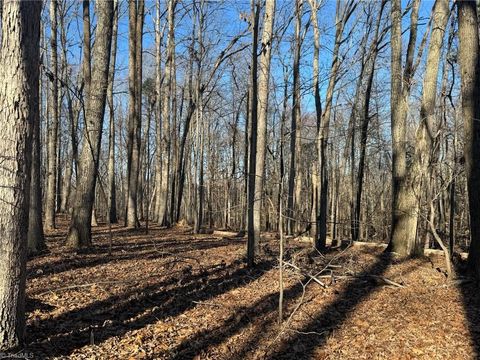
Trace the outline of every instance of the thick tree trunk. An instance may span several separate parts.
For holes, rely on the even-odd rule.
[[[480,278],[480,194],[478,190],[480,186],[480,124],[478,120],[480,116],[480,60],[479,37],[477,11],[475,2],[469,1],[457,1],[458,16],[459,56],[461,77],[462,111],[464,121],[465,141],[464,149],[468,192],[468,199],[470,215],[470,233],[471,241],[468,259],[468,270],[479,280]]]
[[[412,254],[416,239],[417,217],[411,210],[416,208],[416,199],[408,194],[412,191],[407,183],[406,130],[407,101],[410,90],[410,83],[414,49],[416,40],[419,0],[415,0],[411,12],[410,37],[407,52],[405,70],[402,72],[402,12],[400,0],[393,0],[391,7],[392,26],[391,31],[391,122],[392,144],[392,220],[390,240],[387,250],[403,255]]]
[[[0,351],[8,351],[23,345],[25,326],[25,313],[26,253],[29,206],[32,124],[39,122],[39,46],[41,2],[33,1],[3,1],[2,5],[2,50],[0,54],[0,99],[2,106],[0,121],[2,128],[0,135],[0,158],[2,165],[0,169],[0,236],[1,240],[0,245]]]
[[[50,102],[52,117],[48,128],[47,165],[48,165],[47,172],[46,203],[45,210],[45,227],[48,229],[55,229],[55,221],[57,181],[57,154],[59,118],[58,113],[58,67],[57,44],[57,0],[50,0],[50,16],[51,28],[50,37],[51,59],[50,65],[51,67],[52,80],[49,102]]]
[[[433,6],[432,15],[432,30],[427,57],[423,88],[423,94],[420,112],[420,123],[416,133],[415,151],[413,159],[410,165],[402,164],[396,183],[394,190],[394,207],[392,227],[392,235],[388,250],[396,252],[404,256],[423,253],[424,245],[416,235],[420,206],[420,200],[422,192],[422,187],[430,178],[423,176],[431,171],[430,163],[433,155],[433,147],[437,129],[435,125],[435,112],[438,72],[445,31],[449,15],[449,5],[448,0],[437,0]],[[398,113],[395,120],[400,122],[403,129],[397,128],[399,134],[403,131],[403,137],[396,138],[395,142],[405,141],[406,121],[406,107],[408,91],[403,88],[403,95]],[[412,26],[416,27],[416,19],[412,20]],[[404,144],[401,151],[405,151]]]
[[[67,239],[67,245],[74,248],[85,247],[91,245],[91,220],[98,169],[102,131],[108,83],[109,64],[110,60],[113,17],[113,1],[97,2],[98,19],[97,24],[97,34],[93,50],[94,57],[90,93],[86,103],[85,138],[78,164],[79,170],[75,199],[71,223]]]

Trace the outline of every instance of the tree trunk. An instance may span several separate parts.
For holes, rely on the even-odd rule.
[[[57,182],[57,162],[58,128],[59,123],[58,108],[58,67],[57,44],[57,0],[52,0],[50,3],[50,16],[51,28],[50,37],[51,59],[51,89],[49,101],[51,105],[52,118],[48,128],[47,165],[48,163],[47,176],[46,199],[45,214],[45,227],[48,229],[55,229],[55,223],[56,200]]]
[[[480,195],[478,191],[480,184],[480,124],[478,120],[480,116],[480,58],[478,22],[476,4],[471,1],[457,1],[458,17],[459,56],[461,77],[462,111],[464,121],[465,141],[464,150],[468,192],[468,199],[470,215],[470,233],[471,241],[468,259],[468,271],[480,280],[480,220]]]
[[[173,93],[172,90],[172,66],[173,58],[175,55],[175,48],[174,27],[176,0],[169,0],[168,5],[168,22],[167,57],[165,63],[165,82],[162,103],[162,154],[161,181],[161,186],[159,190],[159,209],[157,221],[162,225],[169,225],[167,220],[168,208],[168,199],[170,164],[170,147],[171,143],[170,135],[171,101]]]
[[[0,101],[3,105],[0,120],[2,127],[0,134],[0,159],[2,163],[0,170],[0,238],[2,239],[0,247],[0,351],[13,350],[23,345],[25,330],[25,313],[26,249],[29,209],[32,124],[39,123],[39,47],[41,2],[33,1],[3,1],[2,6],[2,50],[0,54]]]
[[[387,251],[392,251],[404,256],[423,253],[424,244],[416,237],[422,187],[429,178],[422,175],[431,172],[431,167],[430,163],[433,155],[433,147],[437,129],[435,125],[435,112],[438,72],[444,35],[449,15],[449,5],[448,0],[437,0],[433,6],[432,15],[432,30],[427,57],[423,88],[423,94],[420,112],[420,123],[416,133],[415,152],[411,164],[407,165],[405,157],[406,108],[409,90],[405,84],[401,84],[403,94],[399,104],[395,110],[396,114],[392,116],[392,129],[395,121],[395,140],[396,148],[394,153],[394,184],[393,191],[394,201],[391,238]],[[407,55],[406,75],[403,81],[410,78],[408,73],[410,66]],[[400,155],[401,163],[395,166],[395,154]],[[417,18],[412,15],[412,29],[416,27]],[[418,12],[418,4],[414,3],[413,12]],[[409,44],[415,44],[414,38]],[[403,141],[403,146],[397,143]],[[397,45],[401,47],[401,40]],[[410,54],[413,58],[413,50]]]
[[[118,222],[116,206],[115,166],[115,119],[113,99],[113,94],[115,70],[117,45],[118,21],[118,0],[114,0],[114,14],[112,40],[112,50],[109,75],[108,95],[107,99],[109,108],[109,141],[108,164],[108,198],[109,220],[110,224]]]
[[[31,182],[30,187],[30,200],[29,211],[28,234],[28,253],[31,255],[44,251],[47,249],[44,236],[42,214],[42,197],[41,174],[41,159],[40,136],[40,105],[38,110],[32,114],[33,119],[32,146]],[[39,97],[38,103],[41,104],[40,96],[41,92],[39,91],[38,97]]]
[[[258,117],[256,129],[256,146],[255,173],[253,215],[253,237],[248,239],[248,262],[251,267],[254,263],[254,257],[259,247],[261,224],[261,214],[264,190],[265,165],[267,132],[267,117],[268,109],[269,87],[271,55],[273,36],[273,28],[275,12],[275,0],[266,0],[266,4],[263,27],[262,42],[263,47],[260,56],[259,67],[258,90]],[[252,134],[255,129],[252,125]]]
[[[327,163],[327,144],[331,111],[335,86],[337,82],[338,72],[340,65],[339,51],[342,40],[345,25],[355,9],[358,3],[349,0],[344,6],[343,11],[341,9],[341,1],[337,0],[336,11],[336,27],[335,40],[329,82],[326,95],[325,110],[321,117],[318,127],[317,138],[318,166],[319,164],[318,179],[319,182],[318,187],[317,228],[317,233],[315,237],[315,247],[320,251],[324,249],[326,245],[327,228],[328,188]],[[317,120],[318,118],[318,107],[317,109]]]
[[[161,57],[162,52],[161,48],[162,44],[163,32],[161,32],[161,15],[160,0],[156,4],[155,38],[155,47],[156,51],[155,60],[155,129],[156,142],[155,163],[155,204],[153,220],[159,223],[160,199],[161,178],[162,160],[161,147],[162,149],[162,100],[162,71],[161,66],[162,62]]]
[[[141,78],[142,66],[142,38],[144,14],[144,0],[129,0],[129,101],[128,152],[128,162],[127,166],[128,180],[126,222],[126,226],[130,228],[139,228],[137,200],[139,178],[141,130],[141,88],[142,82]]]
[[[249,102],[248,124],[249,130],[248,135],[249,139],[247,148],[248,152],[248,168],[247,219],[248,242],[247,249],[247,261],[249,266],[253,266],[255,255],[258,251],[259,234],[256,232],[254,222],[254,206],[256,201],[255,197],[256,169],[256,162],[258,121],[257,117],[258,113],[258,82],[257,75],[258,59],[257,55],[258,51],[258,41],[260,6],[259,0],[251,0],[251,23],[250,25],[252,33],[252,62],[250,67]]]
[[[322,107],[321,104],[319,80],[319,60],[320,38],[320,32],[317,15],[318,5],[316,0],[308,0],[311,8],[311,21],[313,25],[314,35],[313,64],[313,82],[315,106],[317,133],[317,139],[320,139]],[[318,230],[320,226],[319,200],[318,185],[319,183],[319,167],[318,162],[314,166],[312,173],[312,181],[314,180],[318,181],[318,183],[312,185],[312,189],[313,193],[312,198],[312,212],[314,212],[311,217],[313,218],[311,232],[315,239],[317,238]],[[317,142],[317,152],[320,153],[319,142]]]
[[[379,41],[379,33],[383,12],[386,4],[386,0],[382,0],[380,6],[380,10],[376,25],[374,37],[372,42],[367,73],[367,82],[361,111],[360,140],[360,151],[358,167],[356,196],[355,203],[355,209],[354,214],[355,218],[354,223],[354,232],[353,241],[359,240],[360,233],[360,223],[361,203],[363,188],[363,181],[365,173],[366,148],[367,142],[368,130],[370,119],[370,104],[376,61],[378,53]]]
[[[98,12],[97,33],[93,51],[94,60],[93,64],[90,93],[86,103],[86,112],[84,142],[78,164],[79,170],[75,199],[71,223],[67,239],[67,246],[75,248],[88,247],[91,243],[91,219],[95,193],[95,187],[97,178],[103,122],[108,84],[108,79],[113,21],[113,2],[98,2],[96,7]]]
[[[296,176],[298,171],[296,161],[297,154],[300,155],[299,149],[300,141],[300,134],[298,128],[298,124],[300,121],[300,80],[299,76],[300,70],[301,40],[301,24],[303,1],[301,0],[296,0],[295,11],[296,15],[295,36],[295,50],[293,66],[293,99],[291,119],[290,142],[290,162],[288,190],[287,219],[287,234],[292,235],[295,230],[295,222],[294,218],[296,215],[296,203],[301,199],[296,199],[294,196],[296,181]]]

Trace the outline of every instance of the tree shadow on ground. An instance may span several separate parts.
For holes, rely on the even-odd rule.
[[[89,254],[80,254],[71,256],[65,255],[61,258],[57,260],[28,267],[27,278],[33,279],[78,269],[93,267],[119,261],[126,261],[134,259],[142,260],[163,258],[170,254],[180,256],[186,252],[195,251],[203,251],[244,243],[244,241],[232,240],[226,241],[222,239],[214,238],[203,238],[199,239],[191,239],[178,241],[166,240],[154,240],[132,243],[116,244],[112,249],[112,254],[108,253],[109,245],[93,246]]]
[[[359,274],[359,276],[346,285],[345,289],[338,294],[336,300],[329,304],[318,315],[311,319],[308,323],[292,336],[282,340],[281,344],[278,348],[268,355],[268,359],[308,359],[312,357],[315,351],[322,347],[325,343],[330,333],[341,326],[348,318],[358,305],[364,301],[379,285],[370,277],[374,276],[382,276],[390,265],[392,259],[390,254],[384,253],[378,257],[377,261]]]
[[[464,308],[469,330],[471,343],[474,350],[473,358],[480,359],[480,298],[479,294],[480,288],[479,283],[474,281],[473,279],[467,278],[466,281],[461,281],[458,287],[461,293]],[[462,275],[467,275],[466,268],[466,261],[460,260],[455,263],[456,273]]]
[[[185,340],[172,351],[168,354],[172,359],[181,360],[193,359],[199,356],[210,347],[217,346],[226,340],[239,333],[245,328],[254,323],[261,323],[257,326],[266,329],[279,319],[273,313],[277,314],[278,308],[278,292],[276,292],[265,296],[258,300],[250,306],[238,308],[231,316],[219,325],[212,329],[210,328],[197,333]],[[303,288],[299,282],[285,290],[284,295],[285,299],[294,299],[300,296]],[[243,359],[248,358],[248,353],[256,344],[256,338],[250,337],[240,353],[235,354],[235,358],[239,358]],[[255,334],[261,336],[261,329],[256,329]]]
[[[115,336],[121,336],[129,331],[142,328],[163,319],[177,316],[196,306],[195,302],[204,301],[256,280],[263,275],[265,271],[271,268],[273,264],[267,261],[259,264],[256,269],[248,269],[235,262],[227,266],[223,263],[206,270],[202,269],[194,274],[190,271],[179,276],[171,276],[165,281],[155,281],[143,287],[134,287],[124,293],[112,296],[105,300],[97,301],[82,308],[69,311],[53,318],[42,321],[37,325],[31,325],[27,330],[30,340],[28,350],[40,354],[45,354],[50,357],[57,356],[67,356],[74,350],[86,345],[90,344],[92,337],[97,344]]]

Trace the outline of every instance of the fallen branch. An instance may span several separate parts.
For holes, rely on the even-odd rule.
[[[366,276],[362,276],[364,277],[369,277],[374,279],[378,281],[378,282],[382,282],[387,285],[396,286],[394,287],[404,288],[405,286],[401,284],[391,280],[385,277],[376,275],[366,275]]]
[[[295,269],[305,276],[307,276],[315,282],[324,288],[328,287],[323,282],[319,280],[316,276],[304,271],[295,265],[288,262],[284,262],[284,264],[289,266]]]

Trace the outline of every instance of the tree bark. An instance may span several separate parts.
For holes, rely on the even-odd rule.
[[[459,55],[461,78],[462,110],[464,122],[465,140],[464,151],[468,192],[468,199],[470,215],[470,235],[471,241],[468,259],[468,271],[480,280],[480,220],[480,195],[478,191],[480,184],[480,124],[478,120],[480,116],[480,58],[478,20],[475,2],[469,1],[457,1],[458,19]]]
[[[113,93],[115,73],[116,56],[117,46],[118,22],[118,0],[114,0],[114,14],[112,38],[112,52],[111,56],[109,76],[108,95],[107,100],[109,108],[109,141],[108,164],[108,199],[109,219],[109,223],[118,223],[116,204],[115,168],[115,119],[113,99]]]
[[[128,162],[127,166],[128,180],[127,208],[126,215],[126,226],[130,228],[135,228],[139,227],[137,202],[140,162],[141,126],[141,100],[142,47],[144,12],[144,0],[129,0],[129,115],[128,138]]]
[[[374,37],[372,41],[371,50],[369,56],[369,61],[367,73],[367,83],[363,100],[361,115],[360,136],[360,151],[358,167],[357,184],[354,217],[355,215],[354,226],[354,232],[353,241],[357,241],[361,235],[360,228],[360,224],[361,202],[363,190],[363,183],[365,172],[366,149],[367,143],[368,129],[370,121],[370,105],[371,95],[375,71],[376,60],[378,55],[380,23],[381,23],[383,12],[386,4],[386,0],[382,0],[380,6],[380,10],[376,25]]]
[[[358,3],[351,0],[345,4],[343,10],[341,10],[341,1],[337,0],[336,13],[336,27],[335,40],[329,82],[326,95],[325,108],[320,120],[320,125],[318,126],[317,139],[318,165],[319,165],[318,178],[318,197],[317,218],[315,242],[315,248],[321,251],[326,247],[327,228],[328,188],[327,163],[327,144],[331,111],[335,86],[337,82],[338,72],[340,65],[339,51],[345,25],[355,9]]]
[[[28,254],[33,255],[39,253],[47,249],[44,236],[42,213],[42,197],[41,174],[41,159],[40,136],[40,92],[39,90],[38,101],[38,110],[32,114],[32,125],[33,129],[32,136],[32,156],[31,173],[30,196],[28,232]]]
[[[313,25],[314,35],[313,64],[313,82],[315,106],[317,139],[320,139],[321,123],[322,109],[320,93],[319,78],[319,61],[320,39],[320,32],[317,15],[318,5],[316,0],[308,0],[311,10],[311,21]],[[312,181],[316,180],[317,182],[312,185],[312,193],[313,191],[312,200],[312,225],[311,234],[316,238],[320,227],[319,204],[319,196],[318,192],[319,176],[318,170],[319,170],[318,160],[313,168],[312,175]],[[317,140],[317,153],[320,154],[319,142]]]
[[[254,258],[255,254],[258,250],[258,234],[256,234],[254,224],[254,208],[255,200],[256,165],[257,140],[258,106],[258,80],[257,76],[258,64],[258,41],[260,6],[259,0],[251,0],[251,13],[252,49],[252,62],[250,68],[249,100],[248,127],[249,130],[248,135],[249,139],[247,148],[248,152],[248,189],[247,200],[248,204],[247,213],[247,230],[248,234],[247,261],[250,266],[254,265]]]
[[[107,92],[113,21],[113,2],[107,1],[97,3],[98,18],[95,43],[93,49],[93,63],[91,85],[89,96],[86,103],[86,115],[84,133],[84,142],[78,164],[79,171],[72,218],[67,240],[67,246],[74,248],[88,247],[91,243],[91,221],[98,170],[102,130]]]
[[[50,0],[50,14],[51,30],[50,37],[51,59],[51,89],[49,101],[51,105],[52,118],[48,130],[47,163],[48,167],[47,174],[46,200],[45,213],[45,227],[48,229],[55,229],[55,223],[56,200],[57,184],[57,155],[59,118],[58,113],[58,67],[57,44],[57,0]]]
[[[2,32],[0,60],[0,101],[3,105],[0,114],[0,121],[2,128],[0,135],[0,199],[0,236],[2,240],[0,244],[0,351],[12,350],[23,345],[25,330],[26,245],[28,224],[31,169],[31,147],[32,124],[39,122],[39,49],[41,2],[33,1],[3,1],[2,5]]]
[[[253,174],[254,180],[253,215],[249,216],[249,220],[253,220],[253,233],[249,232],[247,251],[247,259],[249,267],[254,265],[255,253],[258,252],[260,238],[261,224],[261,213],[264,190],[265,160],[266,152],[267,122],[270,70],[272,42],[273,40],[273,30],[275,11],[275,0],[266,0],[266,4],[263,27],[262,42],[262,46],[259,64],[258,93],[258,117],[256,127],[254,127],[252,121],[252,135],[256,132],[256,150],[253,155],[255,156],[255,169]]]
[[[300,70],[301,40],[301,25],[303,2],[302,0],[296,0],[295,11],[296,15],[295,36],[295,50],[293,68],[293,99],[291,119],[290,142],[290,162],[288,190],[287,219],[287,234],[292,235],[295,230],[295,218],[296,202],[300,200],[295,198],[294,194],[296,182],[296,176],[298,171],[298,167],[296,163],[297,157],[300,153],[299,149],[300,139],[298,125],[300,121],[300,80],[299,76]]]
[[[402,94],[394,108],[392,103],[392,130],[394,147],[393,158],[394,180],[393,185],[392,230],[390,242],[386,251],[395,252],[403,256],[423,253],[424,245],[417,237],[417,228],[422,187],[429,178],[422,175],[429,172],[433,146],[437,130],[434,126],[437,85],[439,63],[445,30],[449,15],[449,4],[447,0],[437,0],[433,6],[432,15],[432,30],[427,57],[420,114],[420,123],[416,133],[415,152],[411,163],[407,165],[405,144],[406,138],[406,113],[410,79],[412,75],[411,70],[413,55],[413,50],[407,52],[407,63],[404,70],[403,83],[400,83]],[[419,1],[414,3],[412,11],[411,31],[415,32],[418,14]],[[409,50],[414,47],[416,34],[411,35]],[[396,39],[396,46],[401,47],[401,40]],[[392,62],[392,76],[394,76],[393,69],[393,59]],[[395,50],[397,58],[399,50]],[[401,77],[394,81],[402,81]],[[402,36],[397,34],[397,39]],[[396,11],[402,11],[399,7]],[[401,31],[401,27],[395,31]],[[392,100],[394,98],[392,89]]]
[[[159,202],[158,217],[157,221],[162,225],[169,225],[167,217],[168,213],[168,194],[170,182],[169,175],[170,171],[171,159],[170,149],[171,145],[170,123],[171,117],[171,102],[173,94],[172,87],[172,75],[173,59],[175,55],[175,45],[174,28],[176,0],[169,0],[168,5],[168,24],[167,47],[167,56],[165,62],[165,82],[163,94],[162,105],[162,148],[161,150],[163,159],[161,169],[161,186],[159,190]]]

